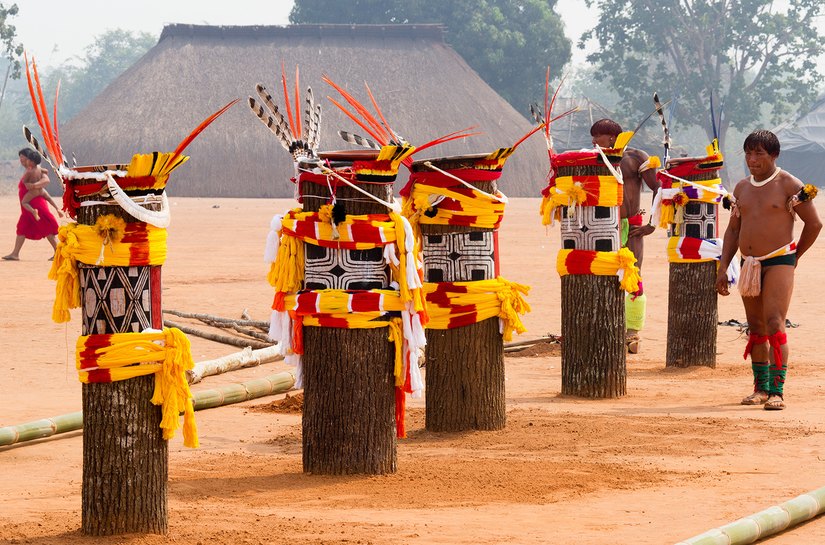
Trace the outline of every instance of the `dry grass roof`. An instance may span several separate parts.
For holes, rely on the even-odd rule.
[[[316,25],[223,27],[173,24],[164,28],[157,45],[95,98],[89,106],[61,129],[61,142],[82,164],[127,162],[132,154],[171,150],[205,117],[233,98],[245,99],[212,125],[186,150],[192,159],[176,171],[169,185],[172,195],[230,197],[291,197],[292,160],[269,131],[253,116],[245,102],[258,82],[275,91],[283,60],[291,83],[296,63],[300,67],[301,87],[311,86],[323,109],[321,150],[351,148],[337,136],[337,129],[362,132],[325,98],[335,92],[320,80],[323,73],[365,101],[364,81],[368,82],[392,127],[414,144],[475,124],[485,134],[424,151],[421,155],[438,156],[485,152],[514,144],[532,125],[491,89],[444,40],[444,29],[438,25]],[[539,134],[524,143],[508,162],[500,182],[501,189],[510,196],[538,196],[548,169],[547,149]],[[542,78],[544,74],[524,74],[528,77]]]

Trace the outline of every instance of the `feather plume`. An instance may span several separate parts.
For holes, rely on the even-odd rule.
[[[39,77],[36,64],[33,58],[32,63],[32,69],[37,90],[42,114],[45,124],[45,129],[48,134],[48,138],[50,145],[49,151],[53,156],[53,161],[61,165],[62,151],[54,133],[54,130],[48,115],[48,110]]]
[[[167,164],[173,164],[175,160],[179,157],[188,145],[207,127],[214,121],[240,100],[241,99],[235,99],[227,104],[204,120],[185,138],[179,144]]]
[[[530,105],[530,111],[533,119],[536,123],[540,125],[544,123],[544,115],[542,109],[536,104],[534,103]]]
[[[663,131],[664,161],[666,167],[669,155],[669,150],[671,143],[669,131],[664,111],[664,107],[661,103],[657,92],[654,92],[653,99],[656,111],[660,119]]]
[[[286,119],[290,128],[290,132],[293,136],[294,141],[295,129],[295,123],[292,116],[291,107],[285,72],[284,62],[282,60],[282,75],[281,75],[284,98],[286,111]],[[297,103],[295,107],[298,107]]]
[[[314,97],[311,87],[307,87],[306,96],[306,108],[305,113],[307,124],[307,144],[311,150],[316,151],[318,146],[320,126],[321,110],[320,104],[315,104]]]
[[[24,137],[29,143],[34,150],[40,154],[42,158],[46,160],[48,164],[54,168],[52,164],[51,160],[47,153],[45,152],[36,138],[24,124],[23,129]]]
[[[296,139],[301,140],[303,136],[301,119],[300,112],[299,80],[299,68],[296,64],[295,81],[295,127],[295,135]]]
[[[292,142],[296,139],[293,134],[289,124],[273,100],[271,96],[263,85],[257,83],[256,87],[256,91],[260,98],[270,111],[271,115],[281,131],[289,142]]]
[[[253,97],[248,97],[248,103],[252,111],[255,115],[277,138],[286,151],[290,151],[291,140],[288,135],[283,132],[280,125],[266,110],[263,106],[258,104]]]
[[[350,133],[345,131],[339,130],[338,133],[341,138],[345,141],[352,144],[371,149],[380,150],[381,146],[375,142],[369,139],[356,134]]]

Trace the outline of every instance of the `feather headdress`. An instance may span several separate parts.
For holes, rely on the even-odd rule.
[[[53,109],[54,122],[50,119],[35,60],[29,62],[26,52],[24,56],[28,89],[36,119],[41,131],[43,147],[27,127],[23,126],[24,136],[34,150],[41,155],[59,176],[59,166],[67,165],[59,140],[57,106],[60,87],[59,81],[56,90]]]
[[[576,106],[555,117],[552,114],[555,102],[567,75],[563,75],[551,98],[550,95],[550,67],[548,66],[546,73],[545,89],[544,106],[542,107],[537,104],[531,104],[530,109],[531,113],[539,128],[543,128],[543,132],[546,142],[548,151],[553,152],[553,144],[551,128],[552,122],[559,120],[578,111],[580,107]]]
[[[256,85],[257,100],[250,96],[247,101],[253,113],[276,137],[281,144],[292,156],[296,163],[302,158],[317,156],[320,133],[321,113],[321,106],[315,102],[311,88],[307,87],[304,103],[303,119],[301,113],[299,69],[296,65],[294,88],[294,112],[288,88],[284,66],[282,62],[281,81],[284,99],[284,111],[280,110],[267,89],[261,84]]]
[[[324,75],[323,80],[335,89],[344,99],[349,106],[349,108],[329,96],[327,98],[372,138],[366,137],[344,131],[339,131],[339,135],[347,142],[372,149],[379,149],[384,146],[409,146],[410,144],[391,127],[378,104],[368,84],[364,83],[366,90],[375,113],[374,114],[345,89],[331,80],[328,76]],[[470,132],[476,127],[469,127],[464,129],[447,134],[416,147],[414,153],[418,153],[427,148],[453,140],[480,134],[476,132]],[[409,168],[412,164],[412,153],[401,162]]]

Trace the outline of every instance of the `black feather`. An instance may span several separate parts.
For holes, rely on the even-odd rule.
[[[346,221],[346,211],[345,206],[341,203],[336,202],[333,206],[332,211],[332,217],[333,223],[338,224]]]

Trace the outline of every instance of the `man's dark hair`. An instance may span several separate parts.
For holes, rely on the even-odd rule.
[[[32,161],[35,165],[39,165],[41,162],[41,157],[39,153],[34,150],[30,148],[24,148],[19,151],[18,155],[23,156]]]
[[[771,156],[776,158],[780,153],[780,142],[775,134],[768,130],[761,129],[753,132],[748,135],[745,140],[743,146],[743,151],[754,151],[761,148]]]
[[[590,130],[590,136],[604,135],[617,136],[622,132],[621,126],[613,120],[605,118],[597,121],[593,124]]]

